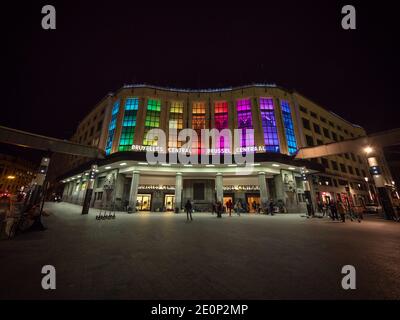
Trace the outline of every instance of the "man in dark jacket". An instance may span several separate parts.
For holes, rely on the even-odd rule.
[[[190,216],[190,220],[194,220],[192,218],[192,205],[189,199],[188,199],[185,205],[185,210],[187,214],[187,221],[189,220],[189,216]]]

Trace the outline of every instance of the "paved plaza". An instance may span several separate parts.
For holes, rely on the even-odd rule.
[[[269,216],[260,215],[224,216],[221,220],[210,214],[193,214],[194,221],[187,223],[185,214],[161,213],[142,213],[134,214],[118,213],[115,220],[95,220],[97,210],[91,209],[89,215],[80,215],[81,207],[65,203],[47,203],[46,208],[52,215],[43,219],[49,230],[23,234],[10,241],[4,240],[0,242],[0,299],[250,299],[400,299],[400,223],[389,222],[375,217],[368,217],[361,223],[349,221],[345,223],[333,222],[328,219],[307,219],[297,214]],[[345,291],[341,287],[341,267],[349,264],[355,266],[357,273],[357,289]],[[57,273],[57,289],[45,291],[41,287],[41,269],[43,265],[54,265]]]

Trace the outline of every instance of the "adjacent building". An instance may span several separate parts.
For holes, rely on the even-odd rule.
[[[99,161],[91,206],[100,207],[111,202],[118,208],[123,209],[128,205],[141,211],[168,211],[179,210],[188,199],[193,201],[195,209],[202,211],[210,210],[212,202],[230,200],[248,205],[251,212],[255,211],[256,205],[266,203],[272,199],[288,212],[305,212],[308,199],[315,204],[319,202],[344,201],[358,207],[377,200],[365,155],[362,148],[353,152],[311,160],[295,160],[294,156],[299,148],[366,136],[365,130],[360,126],[353,124],[298,93],[274,85],[255,84],[233,88],[196,90],[164,88],[148,85],[127,85],[103,98],[80,123],[71,141],[98,147],[105,151],[106,159]],[[251,174],[244,174],[243,166],[235,162],[215,164],[197,164],[167,163],[152,165],[146,161],[146,151],[157,150],[171,157],[186,150],[181,148],[186,143],[177,139],[181,130],[191,128],[200,135],[202,129],[232,130],[237,129],[242,133],[236,146],[228,139],[220,138],[211,148],[200,138],[190,152],[200,155],[232,154],[254,151],[254,162]],[[89,182],[89,171],[93,160],[69,156],[64,167],[67,172],[60,178],[64,184],[63,200],[81,205]],[[156,128],[166,131],[166,144],[164,149],[158,149],[160,142],[157,138],[145,136],[149,131]]]
[[[35,175],[36,167],[30,162],[25,160],[18,157],[13,156],[4,154],[0,154],[0,194],[15,194],[22,190],[30,184]]]

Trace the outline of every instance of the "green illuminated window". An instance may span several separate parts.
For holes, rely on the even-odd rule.
[[[119,151],[130,151],[134,140],[134,134],[136,126],[137,113],[139,104],[139,98],[127,98],[125,102],[123,123],[122,124],[122,128],[119,146]]]
[[[149,130],[160,127],[160,119],[161,101],[157,99],[148,99],[147,104],[147,109],[145,121],[145,126],[143,144],[145,146],[157,146],[157,140],[155,139],[146,139],[146,136]]]

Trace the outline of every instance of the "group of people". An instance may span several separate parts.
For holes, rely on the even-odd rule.
[[[239,216],[243,213],[249,212],[250,205],[248,205],[241,200],[243,199],[238,199],[235,204],[233,202],[230,198],[224,205],[222,201],[217,201],[212,204],[212,214],[216,214],[217,218],[221,218],[223,213],[227,212],[231,217],[233,212]],[[262,213],[269,214],[273,217],[275,210],[275,204],[272,199],[268,202],[270,203],[265,203],[261,205],[255,201],[252,202],[251,205],[252,208],[255,213]],[[193,211],[193,205],[189,198],[185,204],[184,208],[187,215],[187,220],[193,221],[192,213]]]
[[[346,213],[351,220],[351,221],[356,220],[359,222],[361,222],[363,218],[363,214],[361,210],[356,211],[350,205],[346,206],[343,202],[339,201],[335,202],[331,201],[326,203],[319,202],[317,203],[318,211],[322,213],[322,217],[329,216],[334,222],[335,220],[345,222],[346,218]]]

